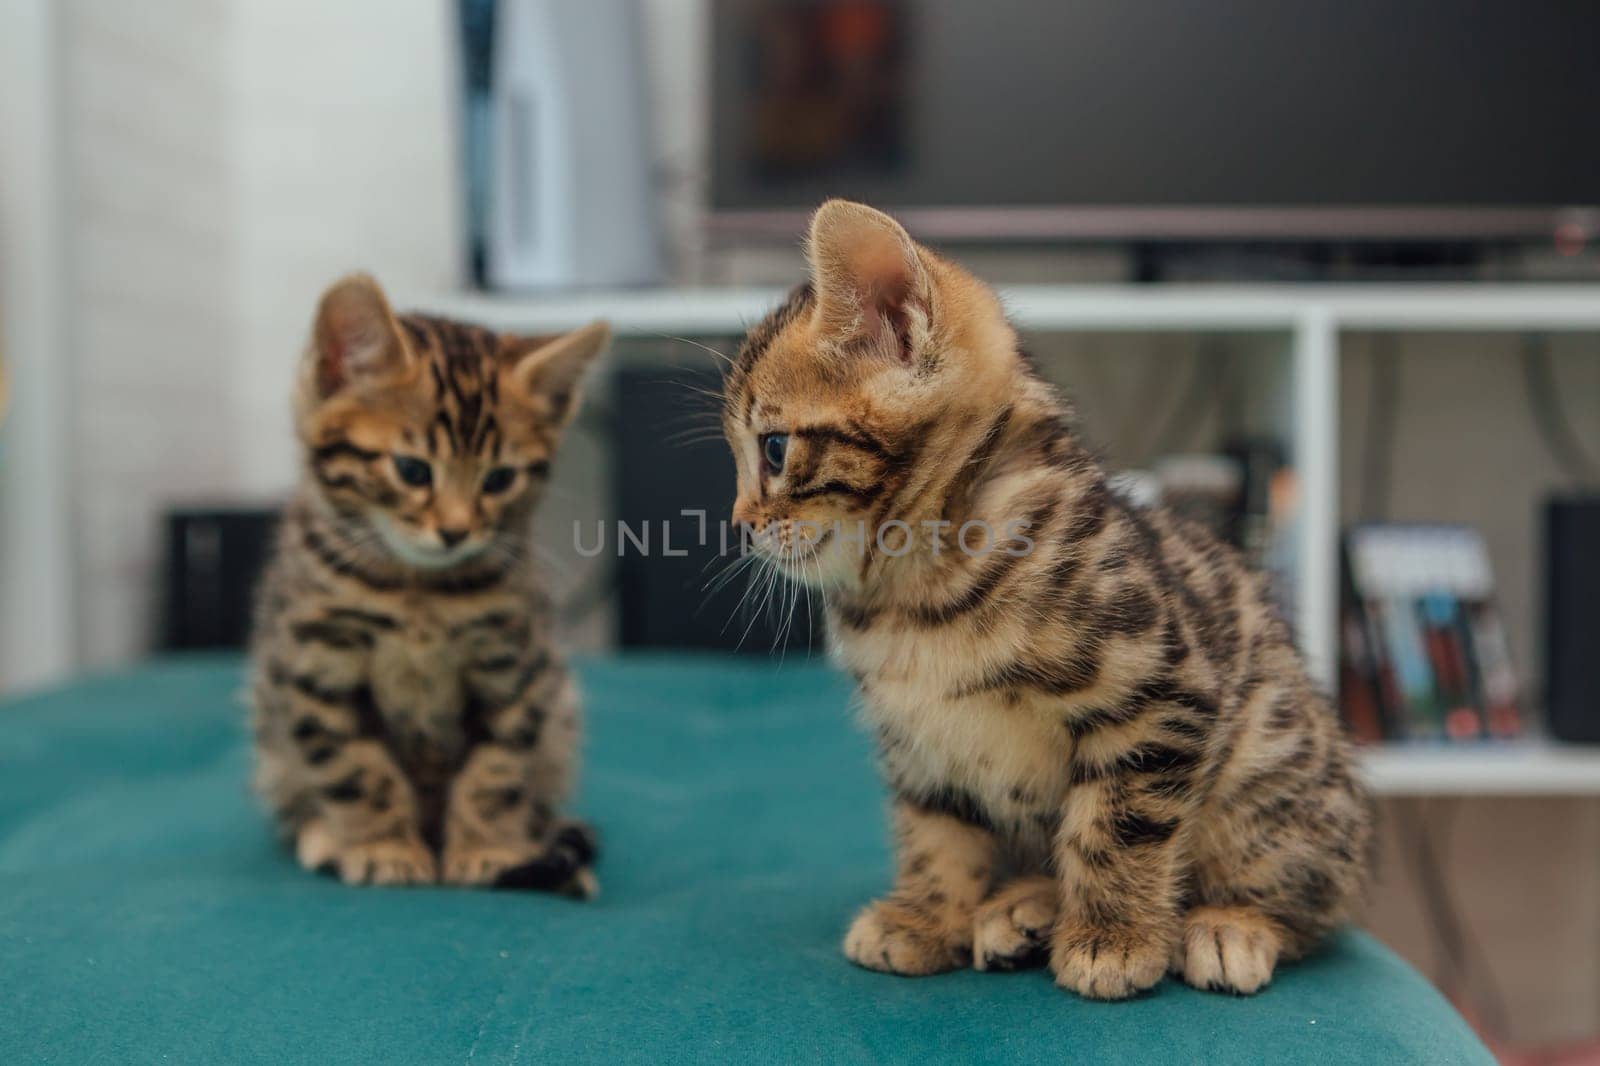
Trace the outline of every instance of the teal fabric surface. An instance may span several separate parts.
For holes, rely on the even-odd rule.
[[[789,659],[787,666],[688,658],[589,663],[584,669],[592,735],[579,810],[602,828],[601,899],[587,905],[545,896],[434,889],[352,889],[300,871],[275,844],[246,790],[249,757],[234,659],[172,661],[0,705],[0,1063],[85,1063],[920,1062],[1491,1062],[1459,1018],[1419,976],[1365,935],[1347,933],[1317,958],[1284,970],[1268,991],[1248,1000],[1198,993],[1168,981],[1146,997],[1120,1004],[1090,1004],[1054,988],[1044,971],[902,979],[858,971],[843,960],[837,943],[852,912],[887,885],[884,803],[839,676]]]

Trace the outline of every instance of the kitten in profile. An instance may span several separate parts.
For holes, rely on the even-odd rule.
[[[892,218],[859,204],[830,200],[813,216],[808,247],[811,279],[749,334],[725,379],[723,423],[739,472],[734,520],[756,530],[756,547],[788,576],[823,590],[833,652],[856,680],[892,797],[898,868],[892,890],[857,916],[843,941],[846,955],[862,967],[915,976],[967,966],[994,971],[1046,960],[1058,984],[1090,998],[1118,999],[1151,987],[1169,971],[1196,987],[1250,994],[1268,983],[1278,962],[1303,955],[1350,915],[1363,890],[1372,816],[1342,728],[1327,700],[1314,689],[1260,578],[1209,533],[1160,509],[1137,508],[1108,487],[1104,469],[1070,431],[1067,407],[1029,365],[992,289],[912,240]]]
[[[579,694],[555,646],[550,606],[533,573],[530,517],[543,489],[557,443],[576,406],[581,375],[609,338],[599,322],[558,338],[521,338],[425,315],[395,315],[372,279],[354,275],[335,284],[321,299],[296,391],[296,423],[304,460],[301,482],[285,511],[277,547],[260,591],[252,643],[251,689],[259,790],[304,867],[333,871],[346,883],[433,883],[543,888],[586,897],[594,892],[592,833],[559,813],[572,788],[580,726]]]

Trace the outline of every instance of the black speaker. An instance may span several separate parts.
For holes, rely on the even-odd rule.
[[[1551,736],[1564,741],[1600,744],[1600,497],[1552,499],[1546,507],[1547,588],[1546,655],[1547,724]]]
[[[277,510],[233,509],[169,511],[165,519],[164,650],[242,648],[250,631],[255,587],[270,552],[278,522]]]

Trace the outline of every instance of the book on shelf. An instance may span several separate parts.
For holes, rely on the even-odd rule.
[[[1459,525],[1373,524],[1354,527],[1345,535],[1343,549],[1345,585],[1341,631],[1341,709],[1356,739],[1366,742],[1397,739],[1457,741],[1515,737],[1521,733],[1516,680],[1503,627],[1493,600],[1493,584],[1486,546],[1479,531]]]

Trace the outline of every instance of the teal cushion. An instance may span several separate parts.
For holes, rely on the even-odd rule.
[[[586,905],[548,896],[433,889],[352,889],[302,871],[277,847],[245,788],[250,760],[235,659],[174,660],[0,705],[0,1062],[436,1062],[859,1061],[1132,1062],[1491,1062],[1462,1021],[1417,974],[1364,934],[1348,933],[1250,999],[1198,993],[1170,981],[1135,1002],[1091,1004],[1056,989],[1043,971],[901,979],[853,969],[838,951],[848,917],[888,883],[884,804],[840,676],[792,657],[786,665],[687,658],[595,662],[584,666],[592,738],[579,809],[602,827],[601,899]]]

